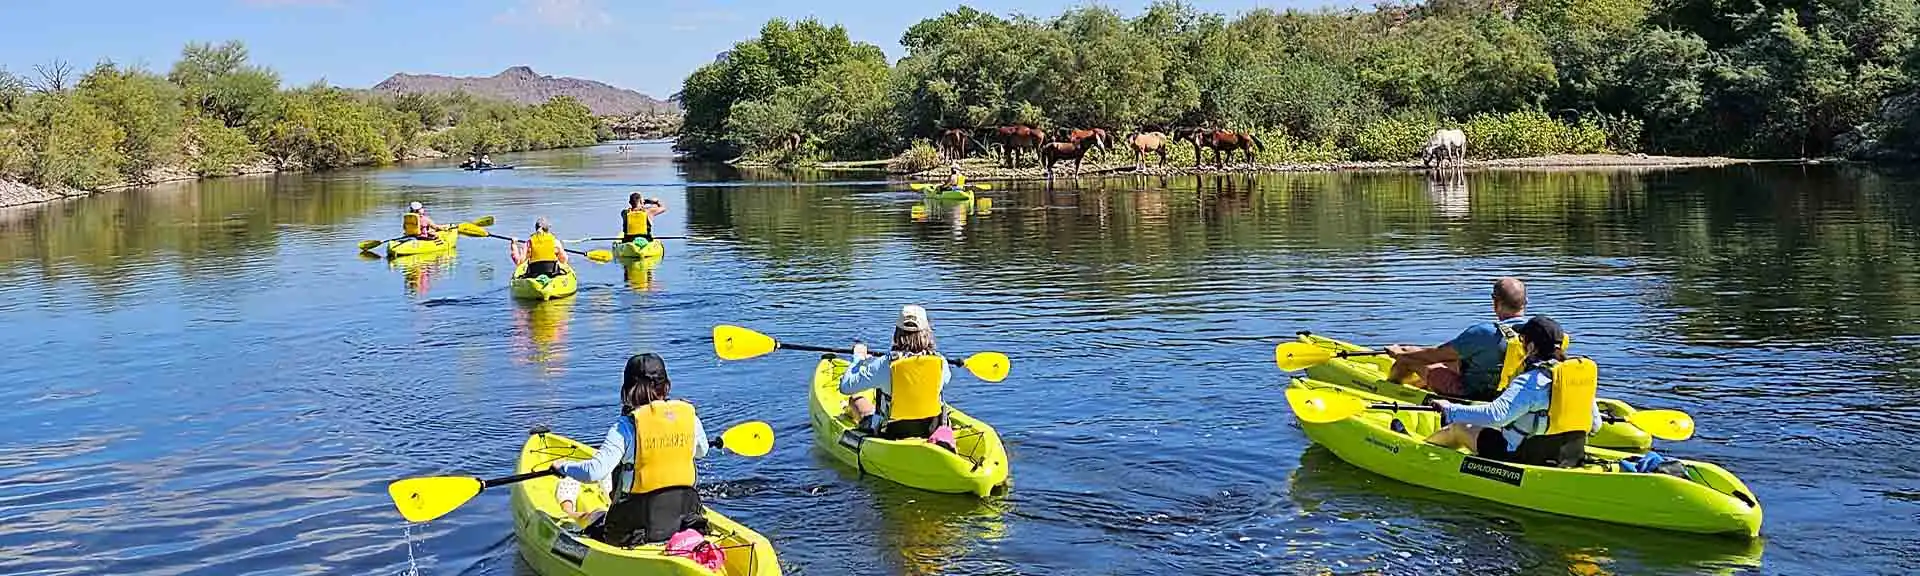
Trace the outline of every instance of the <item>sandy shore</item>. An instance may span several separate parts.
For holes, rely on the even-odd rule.
[[[1636,154],[1582,154],[1467,161],[1461,166],[1466,169],[1528,170],[1618,170],[1714,167],[1770,161],[1716,157],[1679,157]],[[1385,162],[1348,162],[1317,164],[1265,164],[1227,163],[1224,168],[1208,163],[1201,166],[1169,164],[1163,167],[1151,162],[1137,169],[1130,161],[1122,162],[1116,153],[1115,161],[1087,162],[1082,165],[1080,176],[1123,175],[1166,175],[1354,171],[1425,171],[1425,166],[1417,161]],[[976,158],[964,162],[963,169],[969,178],[1002,180],[1045,179],[1043,169],[1029,165],[1016,168],[1005,168],[992,161]],[[948,173],[945,167],[907,176],[913,179],[944,179]],[[1054,177],[1073,177],[1072,164],[1056,164]]]
[[[230,174],[215,176],[202,176],[182,167],[163,167],[150,171],[144,182],[125,182],[104,186],[96,190],[85,190],[62,187],[47,189],[38,188],[20,182],[0,180],[0,208],[23,206],[88,195],[180,181],[306,171],[300,166],[277,166],[269,160],[259,160],[231,167]],[[411,152],[396,164],[424,160],[446,158],[447,155],[436,150],[422,148]]]

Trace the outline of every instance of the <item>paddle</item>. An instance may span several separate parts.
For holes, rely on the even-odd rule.
[[[1302,421],[1317,424],[1336,422],[1368,410],[1437,411],[1433,406],[1392,403],[1371,403],[1360,397],[1331,390],[1310,389],[1289,387],[1286,392],[1289,405]],[[1690,415],[1674,410],[1646,410],[1634,412],[1623,420],[1658,438],[1674,441],[1686,440],[1692,436],[1695,427]],[[1608,421],[1622,421],[1616,417],[1605,415]]]
[[[1389,352],[1382,350],[1346,351],[1336,352],[1325,347],[1306,342],[1293,341],[1279,344],[1275,349],[1275,362],[1281,370],[1289,372],[1301,370],[1338,358],[1361,356],[1384,355]]]
[[[567,247],[566,252],[583,256],[596,263],[603,263],[610,262],[614,256],[610,250],[600,249],[584,252]],[[494,238],[506,240],[512,242],[520,242],[521,240],[513,237],[493,234],[483,228],[473,227],[464,224],[458,229],[461,234],[469,236]]]
[[[551,468],[491,479],[464,476],[445,476],[409,478],[390,483],[388,491],[397,509],[407,521],[416,523],[432,520],[453,511],[486,489],[509,485],[537,478],[559,475]],[[746,457],[762,456],[770,451],[774,440],[773,430],[766,422],[750,421],[729,428],[718,437],[708,441],[711,447],[724,449]]]
[[[712,237],[702,236],[653,236],[653,240],[712,240]],[[623,239],[622,237],[594,237],[590,238],[584,238],[568,241],[568,244],[603,241],[619,241]]]
[[[944,184],[926,183],[910,184],[911,189],[924,192],[946,190]],[[964,187],[982,191],[989,191],[993,188],[987,184],[965,184]]]
[[[363,252],[369,252],[378,247],[387,243],[408,238],[411,235],[403,235],[398,237],[387,240],[366,240],[359,243],[358,248]],[[493,216],[485,216],[470,222],[463,223],[455,226],[470,224],[479,227],[493,226],[495,220]]]
[[[716,325],[713,331],[713,341],[716,354],[724,360],[739,360],[757,357],[779,349],[846,354],[852,354],[852,349],[791,344],[780,342],[771,337],[744,327],[729,325]],[[998,352],[980,352],[963,360],[946,358],[950,364],[963,367],[983,381],[998,382],[1004,380],[1010,370],[1010,360],[1006,355]]]

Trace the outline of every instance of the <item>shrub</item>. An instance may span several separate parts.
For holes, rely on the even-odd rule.
[[[887,165],[887,171],[891,173],[902,174],[918,173],[939,167],[942,163],[942,158],[940,153],[931,142],[924,140],[915,140],[910,147],[889,161]]]

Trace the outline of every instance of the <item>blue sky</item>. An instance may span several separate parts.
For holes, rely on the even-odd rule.
[[[769,17],[814,18],[845,25],[856,39],[877,44],[899,58],[898,35],[914,23],[961,4],[918,0],[825,0],[813,2],[730,0],[476,0],[458,3],[403,0],[0,0],[0,66],[19,74],[31,74],[33,66],[62,58],[83,69],[104,58],[165,71],[186,42],[238,39],[247,44],[255,61],[276,69],[287,83],[302,84],[322,79],[337,85],[365,88],[396,72],[489,76],[511,65],[528,65],[542,74],[591,78],[665,99],[687,73],[738,41],[754,34]],[[1052,15],[1083,0],[978,0],[966,4],[987,12]],[[1193,0],[1203,10],[1232,14],[1258,7],[1308,7],[1352,3],[1327,0]],[[1132,15],[1151,0],[1114,0],[1102,3]]]

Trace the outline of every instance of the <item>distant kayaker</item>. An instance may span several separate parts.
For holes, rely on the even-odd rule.
[[[950,164],[950,173],[945,183],[945,189],[954,190],[965,190],[966,180],[964,175],[961,171],[960,163],[956,161]]]
[[[1583,459],[1587,436],[1603,424],[1600,413],[1594,402],[1596,382],[1561,378],[1556,369],[1567,360],[1561,347],[1565,333],[1553,319],[1537,315],[1516,329],[1526,352],[1525,369],[1511,381],[1502,394],[1491,402],[1470,405],[1454,404],[1442,399],[1429,399],[1428,404],[1438,409],[1446,426],[1427,440],[1441,446],[1470,449],[1482,457],[1523,464],[1568,467],[1578,467]]]
[[[479,161],[478,166],[484,168],[492,167],[493,165],[490,159],[490,155],[483,154]]]
[[[1389,378],[1397,382],[1410,383],[1443,395],[1480,401],[1489,400],[1499,394],[1500,378],[1513,328],[1525,322],[1527,299],[1524,286],[1519,279],[1506,277],[1496,280],[1493,292],[1493,305],[1496,321],[1471,326],[1446,343],[1432,347],[1390,345],[1385,348],[1394,361]],[[1419,383],[1409,382],[1410,376],[1419,375]]]
[[[443,229],[433,222],[427,214],[426,210],[421,202],[415,201],[410,203],[408,210],[403,216],[403,233],[410,237],[425,240],[433,240],[437,238],[437,232]]]
[[[894,331],[890,354],[869,357],[866,345],[856,342],[853,346],[853,363],[841,377],[841,388],[864,388],[868,382],[876,382],[878,403],[855,397],[849,404],[849,413],[863,430],[887,439],[928,438],[944,425],[945,415],[942,391],[952,377],[946,359],[936,352],[933,331],[925,309],[917,304],[903,307]]]
[[[510,257],[516,265],[527,261],[525,272],[520,278],[534,278],[539,276],[556,277],[564,274],[566,270],[560,265],[568,262],[564,244],[551,233],[548,218],[541,217],[536,220],[534,233],[523,243],[517,242],[510,244]]]
[[[475,168],[479,167],[479,161],[477,157],[473,155],[469,155],[469,158],[459,166],[463,168]]]
[[[581,483],[598,483],[611,479],[611,506],[604,514],[589,520],[585,534],[620,547],[665,541],[703,515],[704,509],[696,486],[695,459],[706,456],[710,448],[703,425],[690,403],[668,398],[671,386],[663,359],[652,352],[631,356],[625,366],[621,390],[622,416],[609,429],[591,461],[560,461],[552,467],[558,473]]]
[[[629,199],[629,208],[621,211],[621,216],[623,231],[622,242],[631,243],[641,239],[651,242],[653,238],[651,231],[651,219],[668,211],[658,198],[643,198],[641,193],[631,193]]]

